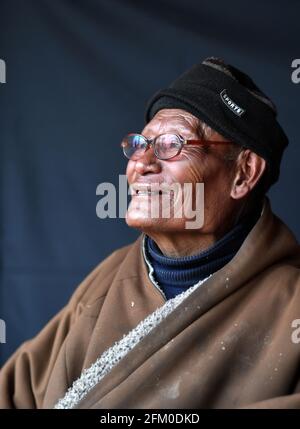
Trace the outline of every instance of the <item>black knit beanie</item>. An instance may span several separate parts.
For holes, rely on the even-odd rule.
[[[178,108],[187,111],[207,124],[220,134],[234,142],[252,150],[265,159],[268,167],[268,180],[269,186],[277,181],[280,173],[280,164],[283,152],[288,143],[288,139],[276,118],[277,112],[274,103],[259,89],[248,75],[220,59],[212,57],[194,66],[172,82],[170,86],[155,93],[146,106],[145,118],[148,123],[159,110],[167,108]]]

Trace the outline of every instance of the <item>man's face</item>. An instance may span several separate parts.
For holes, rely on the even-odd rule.
[[[147,150],[137,161],[129,160],[126,172],[129,185],[143,189],[154,184],[164,184],[171,185],[176,183],[181,184],[190,183],[194,190],[197,183],[204,183],[204,224],[200,231],[210,233],[221,227],[222,217],[227,215],[231,205],[230,193],[232,178],[232,173],[224,160],[224,155],[230,145],[214,144],[207,147],[185,145],[181,152],[174,158],[167,160],[161,160],[156,158],[152,147]],[[162,232],[177,232],[186,230],[186,217],[177,218],[173,216],[166,218],[161,216],[154,218],[150,213],[150,200],[158,197],[141,192],[134,192],[126,216],[126,221],[129,226],[140,229],[145,232],[149,231]],[[199,139],[199,120],[189,113],[180,109],[163,109],[158,112],[140,133],[150,139],[162,134],[169,133],[180,135],[185,139]],[[208,140],[227,141],[219,134],[214,131]]]

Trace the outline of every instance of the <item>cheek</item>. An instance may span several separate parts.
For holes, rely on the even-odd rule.
[[[133,177],[134,169],[135,162],[130,160],[129,160],[127,164],[126,171],[126,175],[129,182],[131,183],[131,180],[129,180]]]
[[[205,183],[205,191],[206,199],[210,200],[215,198],[219,199],[223,194],[224,198],[228,194],[231,182],[230,177],[230,172],[223,162],[216,158],[212,157],[208,157],[204,154],[200,154],[195,151],[195,153],[182,153],[182,157],[180,161],[173,166],[170,162],[170,171],[171,169],[175,180],[180,183]]]
[[[205,167],[200,160],[190,156],[183,156],[185,157],[175,164],[170,163],[169,168],[170,173],[176,182],[183,183],[200,183],[204,182],[205,175],[204,173]]]

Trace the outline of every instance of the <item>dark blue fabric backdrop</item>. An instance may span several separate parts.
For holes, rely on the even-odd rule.
[[[290,138],[290,145],[283,161],[281,180],[270,193],[274,209],[300,238],[298,188],[300,175],[298,165],[300,151],[298,142],[300,86],[291,82],[291,61],[299,56],[299,1],[219,1],[163,0],[157,1],[99,0],[0,0],[0,57],[7,62],[7,84],[0,84],[1,206],[0,213],[1,255],[0,318],[5,320],[7,328],[7,344],[0,344],[1,363],[24,340],[36,334],[52,315],[66,303],[73,290],[95,265],[115,249],[134,240],[138,232],[129,230],[122,219],[99,220],[96,216],[96,185],[102,181],[118,184],[118,175],[125,172],[126,163],[119,151],[120,138],[129,131],[140,131],[144,124],[143,114],[145,102],[153,92],[164,86],[193,64],[210,55],[220,56],[248,72],[277,103],[280,113],[279,118]]]

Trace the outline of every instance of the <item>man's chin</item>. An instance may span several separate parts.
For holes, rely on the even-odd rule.
[[[143,231],[151,229],[159,228],[160,224],[161,223],[159,219],[153,219],[149,217],[136,216],[126,215],[126,219],[125,217],[126,222],[129,227],[138,229]]]

